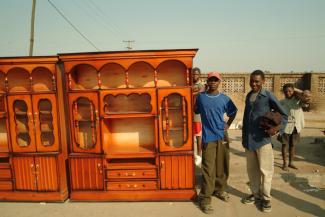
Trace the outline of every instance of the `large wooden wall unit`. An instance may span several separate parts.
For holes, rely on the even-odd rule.
[[[193,58],[198,50],[194,49],[184,49],[182,50],[157,50],[89,53],[59,54],[59,58],[64,70],[67,94],[68,116],[70,127],[69,168],[71,193],[70,198],[75,201],[114,201],[187,200],[192,199],[195,195],[192,132],[192,124],[191,71]]]
[[[63,94],[62,89],[61,75],[57,71],[58,56],[52,56],[50,57],[22,57],[0,58],[0,200],[19,201],[64,201],[68,196],[66,171],[67,149],[67,139],[65,124],[65,114],[62,106],[59,102],[60,98]]]

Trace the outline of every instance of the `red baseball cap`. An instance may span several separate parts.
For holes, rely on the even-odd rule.
[[[213,71],[215,72],[209,72],[208,75],[208,79],[212,77],[215,77],[219,79],[220,80],[221,80],[221,76],[219,72]]]

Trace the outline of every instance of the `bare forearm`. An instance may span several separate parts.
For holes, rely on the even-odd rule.
[[[230,116],[227,122],[227,125],[230,126],[235,118],[236,116],[236,112],[234,115]]]

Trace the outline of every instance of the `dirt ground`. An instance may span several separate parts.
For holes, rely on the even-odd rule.
[[[281,170],[282,161],[281,154],[281,145],[274,139],[275,172],[273,180],[272,195],[272,213],[263,213],[256,208],[255,205],[245,205],[240,202],[240,198],[249,193],[244,151],[241,145],[241,130],[229,130],[231,140],[230,157],[231,166],[228,191],[231,197],[230,202],[226,203],[215,198],[211,201],[216,213],[209,216],[231,217],[274,216],[298,217],[313,216],[325,216],[325,137],[321,131],[325,129],[325,116],[322,115],[308,114],[306,118],[307,122],[306,128],[301,133],[302,140],[297,147],[296,154],[296,166],[300,169],[287,172]],[[0,217],[105,217],[191,217],[208,216],[202,213],[194,203],[190,201],[184,202],[95,202],[73,202],[67,201],[64,203],[34,203],[0,202]],[[197,185],[197,189],[199,192],[201,176],[199,168],[196,169]]]

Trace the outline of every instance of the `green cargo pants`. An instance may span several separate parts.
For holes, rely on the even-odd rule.
[[[207,203],[205,204],[211,203],[211,197],[214,192],[219,192],[224,191],[227,185],[227,181],[229,176],[229,141],[219,140],[214,142],[210,142],[206,144],[203,144],[202,149],[202,172],[203,176],[202,187],[199,196],[201,199],[201,203]]]

